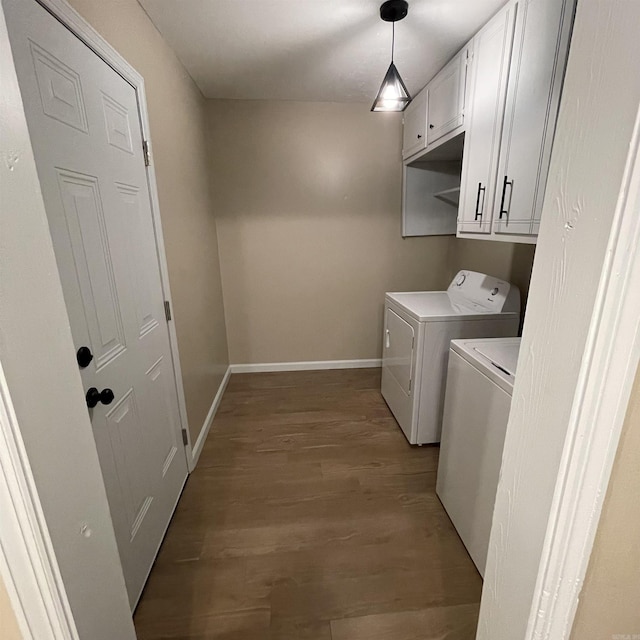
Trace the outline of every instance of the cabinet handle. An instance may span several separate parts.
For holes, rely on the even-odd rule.
[[[434,127],[433,123],[432,125],[431,123],[429,126],[430,129],[433,129]]]
[[[475,214],[475,220],[481,219],[483,215],[484,208],[485,194],[486,188],[482,187],[482,183],[479,181],[478,186],[476,205]],[[482,210],[479,209],[480,199],[481,192],[483,196],[482,201]]]
[[[386,331],[386,345],[385,345],[387,349],[390,348],[390,333],[388,329]]]
[[[422,137],[422,135],[421,134],[417,134],[417,139],[421,139]]]
[[[513,188],[513,181],[509,181],[506,175],[504,178],[501,200],[499,215],[500,221],[503,217],[503,213],[507,218],[508,216],[509,210],[504,208],[506,192],[507,184],[511,187],[511,196]]]

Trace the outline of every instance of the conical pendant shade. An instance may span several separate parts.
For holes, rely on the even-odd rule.
[[[380,89],[372,106],[371,111],[378,112],[402,112],[411,101],[411,97],[393,62],[391,63],[381,85]]]

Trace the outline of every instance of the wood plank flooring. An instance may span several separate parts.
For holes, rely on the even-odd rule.
[[[142,640],[470,640],[474,639],[481,591],[481,579],[436,496],[435,489],[438,447],[409,447],[380,394],[380,369],[250,374],[232,376],[197,468],[189,479],[135,615],[138,637]]]

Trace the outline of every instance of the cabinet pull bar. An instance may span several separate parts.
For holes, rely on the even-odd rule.
[[[504,208],[506,192],[507,184],[513,189],[513,181],[509,181],[506,175],[504,178],[502,194],[499,215],[499,219],[502,220],[503,218],[503,213],[508,219],[509,210]]]
[[[484,207],[485,192],[486,188],[482,186],[482,182],[478,182],[478,187],[475,212],[475,216],[474,220],[481,219],[483,215]],[[479,209],[481,191],[483,196],[482,203],[482,210]]]

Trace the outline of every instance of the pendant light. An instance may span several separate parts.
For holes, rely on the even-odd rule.
[[[395,38],[395,22],[405,18],[408,12],[408,3],[404,0],[388,0],[380,6],[380,16],[382,20],[392,23],[392,40],[391,63],[386,73],[378,93],[370,111],[379,112],[402,112],[411,101],[411,97],[393,61]]]

